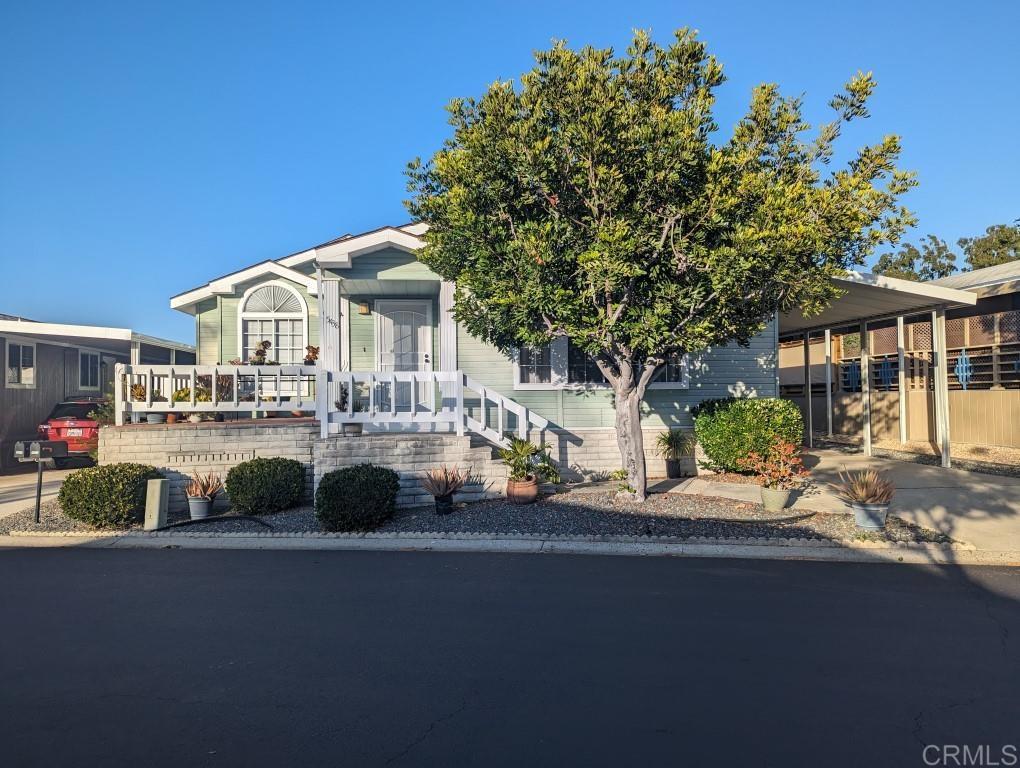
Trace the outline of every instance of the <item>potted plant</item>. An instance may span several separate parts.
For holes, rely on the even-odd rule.
[[[870,469],[851,473],[839,472],[841,482],[833,486],[840,498],[850,505],[854,512],[856,525],[863,530],[880,530],[884,528],[887,518],[890,503],[895,492],[895,485],[882,473]]]
[[[253,350],[252,356],[249,360],[249,364],[254,365],[267,365],[267,354],[272,345],[268,340],[263,340],[256,345]]]
[[[346,384],[339,384],[339,397],[334,404],[337,410],[341,412],[347,412],[349,395]],[[342,422],[342,433],[346,435],[361,435],[363,430],[363,424],[360,422]],[[350,409],[354,413],[358,413],[365,412],[364,404],[355,398]]]
[[[453,502],[452,498],[454,493],[460,490],[464,485],[468,476],[467,472],[463,472],[455,467],[451,468],[443,465],[438,468],[428,470],[421,482],[422,487],[434,497],[436,514],[443,515],[451,513]]]
[[[310,345],[306,347],[306,354],[304,360],[304,365],[309,366],[314,366],[319,356],[319,346]]]
[[[204,519],[208,517],[213,503],[216,497],[223,489],[223,485],[219,476],[212,473],[205,475],[196,473],[185,488],[188,501],[190,518],[194,520]]]
[[[665,461],[667,478],[674,479],[682,477],[681,464],[682,459],[693,455],[696,443],[696,439],[692,433],[681,430],[667,430],[658,435],[656,441],[656,451]]]
[[[508,476],[506,492],[507,499],[513,504],[529,504],[537,499],[539,482],[559,482],[559,475],[552,462],[546,446],[538,446],[525,439],[512,437],[510,447],[500,449],[499,456],[508,469]]]
[[[168,414],[160,412],[147,412],[146,417],[147,423],[152,424],[173,423],[177,420],[175,414]],[[152,402],[167,402],[166,397],[156,392],[152,397]],[[168,417],[174,416],[172,420]]]
[[[755,473],[762,480],[761,499],[766,511],[773,512],[780,512],[787,506],[792,491],[808,473],[800,456],[800,449],[792,443],[777,438],[764,455],[754,452],[738,460],[738,464],[741,468]]]

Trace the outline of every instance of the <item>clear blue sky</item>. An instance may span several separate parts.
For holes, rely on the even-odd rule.
[[[405,221],[403,169],[408,159],[433,152],[447,133],[443,106],[452,96],[478,95],[492,80],[516,77],[530,66],[531,52],[559,36],[572,44],[625,45],[633,27],[650,28],[662,42],[679,25],[697,27],[724,65],[729,79],[719,92],[718,121],[727,130],[745,109],[753,84],[775,81],[789,94],[806,93],[812,118],[822,119],[829,96],[856,70],[874,70],[879,84],[870,119],[849,134],[847,148],[895,131],[904,137],[903,166],[919,171],[921,186],[908,199],[920,219],[919,233],[934,232],[951,241],[1020,216],[1019,2],[946,2],[600,2],[399,3],[281,2],[94,2],[4,2],[0,13],[0,311],[51,321],[115,325],[184,340],[193,339],[193,320],[168,308],[169,296],[251,263],[302,249],[340,234]]]

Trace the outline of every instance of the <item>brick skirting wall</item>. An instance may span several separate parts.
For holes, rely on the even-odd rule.
[[[445,464],[467,469],[472,479],[457,500],[472,501],[504,494],[506,472],[491,446],[477,438],[447,434],[415,433],[367,433],[357,437],[336,436],[323,440],[316,422],[268,419],[261,423],[204,422],[199,424],[105,426],[100,430],[99,463],[135,462],[152,465],[163,471],[171,482],[170,504],[175,510],[186,507],[185,487],[191,474],[213,472],[225,479],[230,468],[252,458],[277,456],[299,460],[306,468],[306,501],[310,503],[319,479],[328,471],[353,464],[370,463],[396,470],[402,483],[397,505],[406,506],[429,503],[432,498],[420,487],[419,479],[425,470]],[[564,479],[601,479],[621,466],[614,430],[592,430],[533,433],[532,440],[544,440]],[[665,477],[665,464],[654,452],[654,440],[660,430],[644,430],[645,448],[649,478]],[[694,460],[687,460],[684,469],[691,474],[696,473]],[[216,505],[227,506],[225,497]]]

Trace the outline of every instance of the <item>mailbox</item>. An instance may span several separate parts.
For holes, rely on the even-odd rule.
[[[14,450],[14,457],[21,462],[35,461],[43,461],[68,457],[67,443],[63,441],[20,441],[15,443]]]

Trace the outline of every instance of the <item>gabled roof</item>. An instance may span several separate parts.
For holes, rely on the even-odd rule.
[[[277,260],[268,260],[242,270],[215,279],[206,284],[172,297],[170,301],[171,308],[187,312],[198,302],[216,295],[233,293],[237,284],[265,275],[274,274],[304,285],[311,294],[317,294],[317,278],[301,273],[296,268],[313,261],[326,266],[343,268],[350,265],[352,259],[360,255],[391,247],[410,252],[416,251],[424,244],[420,237],[428,228],[426,224],[419,222],[411,222],[398,226],[387,225],[358,235],[346,234],[307,249],[289,254]]]
[[[317,293],[317,279],[275,261],[268,260],[255,265],[215,279],[204,285],[173,297],[169,300],[171,308],[184,311],[198,302],[219,294],[230,294],[234,292],[237,285],[256,278],[273,275],[287,279],[302,285],[313,295]]]
[[[986,295],[999,292],[1008,292],[1009,284],[1016,283],[1015,289],[1020,290],[1020,259],[968,272],[962,272],[928,282],[928,284],[971,291],[981,295]],[[1000,291],[995,288],[1006,289]]]

